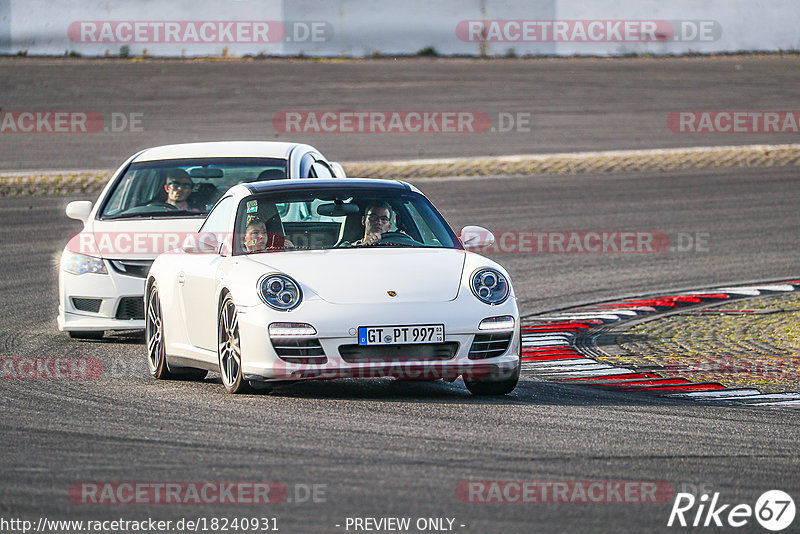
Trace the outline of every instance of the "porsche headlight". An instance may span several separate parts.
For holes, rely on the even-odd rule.
[[[275,309],[284,311],[289,310],[297,306],[300,302],[302,298],[302,293],[299,285],[291,278],[282,274],[271,274],[262,277],[259,283],[259,292],[262,299],[267,304]]]
[[[506,278],[499,272],[493,269],[484,268],[477,271],[473,274],[471,286],[473,292],[477,298],[486,303],[492,305],[500,304],[506,300],[509,294],[509,285]]]
[[[65,271],[74,274],[79,275],[87,273],[104,274],[109,274],[102,259],[72,252],[68,250],[64,250],[61,257],[61,268]]]

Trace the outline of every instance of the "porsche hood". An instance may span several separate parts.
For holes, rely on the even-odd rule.
[[[423,249],[376,247],[372,248],[313,251],[298,251],[257,254],[246,256],[247,260],[258,263],[264,272],[281,272],[290,276],[326,301],[336,304],[354,304],[384,302],[438,302],[455,300],[459,292],[466,255],[464,251],[452,249]]]

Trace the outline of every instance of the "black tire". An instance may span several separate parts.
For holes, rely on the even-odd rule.
[[[505,395],[512,392],[515,388],[519,379],[521,365],[518,365],[512,376],[503,380],[472,380],[464,377],[464,383],[472,395],[481,396],[498,396]]]
[[[104,336],[104,331],[68,331],[68,335],[74,339],[89,340],[101,340]]]
[[[224,298],[218,314],[218,360],[223,385],[227,392],[234,394],[250,392],[251,388],[249,383],[243,376],[241,360],[241,349],[236,308],[231,296],[228,292]]]
[[[157,286],[153,283],[148,292],[146,312],[146,325],[145,332],[147,352],[148,356],[147,361],[150,373],[155,379],[190,380],[199,380],[205,378],[207,371],[201,369],[187,368],[182,368],[178,371],[169,370],[165,351],[163,315],[161,309]]]

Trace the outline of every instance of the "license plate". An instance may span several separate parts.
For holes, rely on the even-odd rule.
[[[359,337],[359,345],[382,345],[405,344],[440,343],[444,343],[444,325],[440,324],[435,325],[383,326],[363,327],[359,327],[358,331]]]

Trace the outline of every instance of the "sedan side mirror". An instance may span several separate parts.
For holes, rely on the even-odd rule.
[[[482,227],[476,226],[467,226],[462,229],[459,238],[466,249],[481,249],[487,247],[489,247],[495,243],[495,237],[491,232]]]
[[[341,178],[346,178],[347,176],[345,171],[343,167],[340,163],[336,162],[329,162],[331,167],[332,168],[334,172],[336,177]]]
[[[90,215],[93,204],[91,201],[72,201],[66,207],[66,215],[70,218],[82,221],[82,222],[86,223]]]

